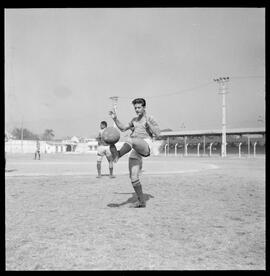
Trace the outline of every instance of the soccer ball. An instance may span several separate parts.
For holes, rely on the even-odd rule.
[[[119,141],[120,137],[120,132],[114,127],[108,127],[105,129],[104,130],[102,134],[102,137],[103,139],[106,143],[111,145],[117,143]]]

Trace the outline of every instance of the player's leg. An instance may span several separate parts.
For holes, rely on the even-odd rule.
[[[131,138],[132,144],[132,148],[138,153],[142,156],[144,157],[148,157],[150,154],[150,149],[149,145],[144,139],[138,138]]]
[[[146,157],[150,155],[150,149],[148,144],[144,139],[138,138],[129,138],[123,145],[119,151],[117,150],[115,145],[110,145],[110,150],[112,154],[113,160],[115,162],[117,162],[119,158],[126,154],[127,153],[132,149],[133,149],[142,156]]]
[[[101,161],[97,161],[97,171],[98,173],[97,178],[100,178],[101,176]]]
[[[112,156],[110,152],[109,147],[106,151],[106,157],[108,161],[109,165],[110,178],[115,178],[114,174],[113,173],[113,163]]]
[[[142,186],[139,178],[139,174],[141,169],[142,163],[142,158],[132,158],[132,155],[130,159],[129,157],[129,170],[131,182],[134,189],[136,193],[138,198],[138,202],[137,202],[132,206],[136,208],[146,207],[146,203],[144,197],[142,189]]]
[[[37,152],[36,150],[35,153],[34,158],[36,161]]]
[[[113,161],[111,160],[110,159],[109,164],[110,178],[115,178],[115,175],[113,173]]]
[[[101,176],[101,161],[99,160],[97,160],[97,174],[98,172],[97,178],[100,178]]]
[[[97,174],[98,172],[97,178],[101,178],[101,164],[103,157],[104,154],[103,151],[102,147],[98,147],[97,154],[97,166],[96,164],[97,168]]]
[[[38,157],[40,161],[40,151],[38,151]]]
[[[132,148],[132,144],[129,142],[125,142],[122,146],[120,150],[117,150],[116,146],[113,144],[114,145],[110,145],[110,149],[112,156],[112,161],[116,163],[120,157],[121,157],[129,152]]]

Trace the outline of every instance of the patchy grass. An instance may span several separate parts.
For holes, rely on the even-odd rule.
[[[186,166],[195,162],[217,164],[218,170],[204,170],[193,173],[158,175],[142,175],[142,183],[148,207],[136,209],[128,207],[136,200],[134,192],[127,175],[119,175],[114,179],[110,179],[106,174],[100,179],[96,179],[94,175],[15,177],[7,177],[5,193],[6,205],[6,270],[204,270],[208,269],[223,270],[265,270],[265,190],[264,159],[213,159],[183,159],[173,161]],[[57,166],[57,173],[61,165],[65,170],[65,163]],[[33,166],[33,170],[38,170],[43,166]],[[23,162],[18,168],[23,171]]]

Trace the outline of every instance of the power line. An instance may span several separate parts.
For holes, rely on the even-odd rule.
[[[167,96],[171,96],[178,95],[183,93],[192,91],[197,90],[201,88],[205,87],[211,84],[212,84],[212,82],[208,82],[208,83],[203,84],[199,86],[191,88],[181,90],[177,92],[165,94],[150,96],[150,98],[154,98]]]
[[[207,83],[199,85],[199,86],[194,87],[181,90],[180,90],[176,92],[163,94],[156,95],[144,96],[147,98],[154,98],[170,96],[180,95],[181,94],[187,92],[198,90],[201,88],[205,87],[213,83],[211,82],[207,82]],[[233,76],[235,77],[230,77],[230,79],[250,79],[261,78],[265,78],[265,76]],[[117,98],[124,99],[130,99],[134,97],[128,97],[120,96]]]
[[[236,76],[234,77],[230,77],[230,79],[248,79],[261,78],[265,78],[265,76]]]
[[[154,98],[170,96],[177,95],[187,92],[197,90],[201,88],[205,87],[211,84],[212,84],[212,82],[208,82],[199,86],[194,87],[181,90],[176,92],[164,94],[155,95],[145,96],[147,98]],[[130,99],[133,97],[125,97],[119,96],[119,98],[124,99]]]

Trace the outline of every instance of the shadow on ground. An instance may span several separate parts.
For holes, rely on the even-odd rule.
[[[118,193],[121,194],[132,194],[132,197],[129,198],[125,201],[121,203],[110,203],[106,206],[114,208],[122,206],[127,204],[131,204],[137,202],[137,197],[136,193]],[[144,196],[145,201],[147,201],[151,198],[154,198],[154,196],[145,193]]]

